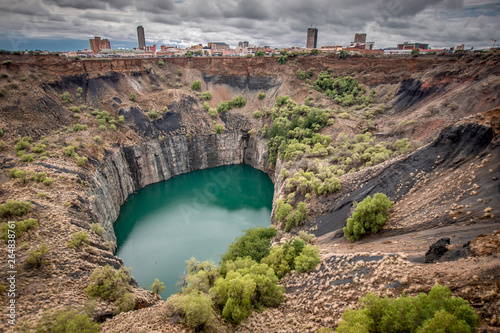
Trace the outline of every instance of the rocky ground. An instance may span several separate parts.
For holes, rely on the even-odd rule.
[[[269,120],[253,118],[253,111],[272,107],[277,96],[288,95],[300,103],[311,96],[315,106],[336,111],[338,105],[295,76],[297,69],[331,70],[338,75],[352,75],[368,87],[378,90],[376,106],[385,110],[374,121],[375,135],[382,139],[410,138],[418,148],[415,152],[340,178],[343,190],[329,196],[311,199],[306,229],[316,234],[322,260],[317,270],[306,275],[290,274],[281,280],[287,291],[285,302],[277,308],[254,313],[235,328],[218,318],[218,331],[271,332],[316,331],[321,328],[335,328],[344,310],[355,305],[358,298],[370,292],[391,296],[427,292],[436,283],[448,285],[455,295],[463,297],[475,308],[482,321],[481,331],[499,332],[500,228],[499,185],[500,75],[498,54],[465,57],[373,58],[350,58],[343,60],[324,57],[303,57],[280,66],[275,59],[170,59],[162,69],[152,60],[76,61],[54,57],[22,57],[1,55],[0,61],[13,60],[0,66],[0,88],[4,93],[0,100],[0,128],[4,129],[3,141],[6,147],[0,154],[0,204],[10,199],[32,201],[32,212],[22,218],[36,218],[40,226],[17,239],[17,317],[21,323],[35,323],[43,313],[68,306],[78,307],[91,301],[84,290],[94,269],[109,264],[117,268],[124,263],[104,246],[106,240],[90,230],[90,224],[97,221],[88,198],[97,172],[121,147],[171,138],[211,134],[217,124],[223,124],[228,133],[259,131]],[[354,202],[380,190],[396,200],[384,232],[352,244],[342,237],[340,231]],[[106,320],[102,326],[102,332],[188,332],[180,324],[164,320],[163,303],[151,293],[134,286],[137,309]],[[212,107],[241,93],[247,100],[247,105],[213,119],[203,109],[199,94],[188,89],[194,80],[202,80],[202,90],[213,92]],[[360,132],[365,124],[363,112],[351,108],[349,119],[341,119],[334,111],[335,124],[321,130],[335,139],[341,131],[351,137]],[[31,135],[34,145],[45,142],[45,158],[36,154],[34,163],[22,163],[13,148],[17,139]],[[30,180],[24,183],[8,176],[13,167],[29,172],[44,172],[55,181],[50,187]],[[28,252],[38,248],[43,243],[50,247],[46,265],[38,269],[24,268]],[[106,111],[117,120],[121,114],[126,122],[116,123],[117,131],[101,130],[91,111]],[[446,236],[451,242],[436,263],[425,263],[425,254],[432,244]],[[66,245],[72,233],[88,230],[90,245],[70,250]],[[113,316],[114,305],[98,300],[94,314],[99,321]],[[82,168],[61,151],[68,144],[76,145],[78,154],[89,159]],[[275,178],[276,197],[283,194],[283,182]],[[73,101],[65,104],[59,96],[67,90]],[[162,111],[158,119],[150,119],[148,110]],[[74,132],[74,124],[87,125],[87,130]],[[7,253],[7,245],[1,240],[0,253]],[[2,294],[0,305],[4,309],[8,299]],[[13,331],[2,320],[0,330]],[[258,100],[257,92],[266,92],[265,100]],[[137,94],[136,102],[128,99],[132,91]],[[74,113],[69,107],[87,106]],[[280,171],[266,168],[271,177]],[[6,270],[1,270],[0,279],[5,282]],[[81,97],[77,96],[77,87],[82,87]]]

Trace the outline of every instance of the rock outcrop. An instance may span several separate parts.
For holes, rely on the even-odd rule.
[[[89,190],[90,206],[95,220],[105,228],[105,239],[115,241],[113,225],[119,214],[121,206],[130,194],[150,184],[166,180],[183,173],[225,165],[238,164],[247,164],[266,173],[274,180],[274,175],[267,165],[268,148],[265,139],[241,132],[218,135],[207,135],[191,137],[181,136],[170,137],[162,141],[156,140],[119,148],[105,159],[95,173]]]

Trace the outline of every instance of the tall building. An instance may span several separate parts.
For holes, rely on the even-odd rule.
[[[145,39],[144,29],[142,26],[138,26],[137,28],[137,32],[139,45],[139,49],[144,50],[146,46]]]
[[[365,33],[356,33],[355,35],[354,42],[357,43],[364,43],[366,42],[366,38],[367,34]]]
[[[229,50],[229,45],[223,42],[210,42],[212,43],[208,43],[208,47],[212,50]]]
[[[248,48],[249,46],[249,42],[247,41],[241,41],[238,43],[238,47],[243,48]]]
[[[314,28],[308,28],[307,35],[307,41],[306,48],[313,49],[317,48],[317,43],[318,29]]]
[[[97,53],[100,51],[104,49],[111,49],[110,42],[108,39],[102,39],[101,41],[101,38],[96,36],[94,39],[89,39],[90,47],[93,53]]]

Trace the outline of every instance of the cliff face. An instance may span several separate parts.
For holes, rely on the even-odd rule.
[[[189,138],[185,136],[174,136],[161,141],[157,140],[138,144],[134,146],[122,147],[106,158],[96,171],[89,192],[91,210],[95,218],[105,229],[105,239],[116,241],[113,225],[119,214],[121,206],[130,194],[150,184],[162,181],[183,173],[225,165],[238,164],[247,164],[268,174],[272,180],[276,178],[272,170],[267,168],[267,160],[268,150],[265,139],[240,132],[217,135],[206,135]]]

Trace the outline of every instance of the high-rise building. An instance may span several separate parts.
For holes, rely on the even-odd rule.
[[[366,42],[366,38],[367,34],[365,33],[357,33],[355,34],[354,43],[364,43]]]
[[[100,37],[94,37],[94,39],[89,39],[90,47],[94,53],[98,53],[100,51],[104,49],[111,49],[110,42],[108,39],[102,39],[102,41]]]
[[[248,48],[249,46],[249,42],[247,41],[241,41],[238,43],[238,47],[243,48]]]
[[[307,35],[307,41],[306,48],[314,49],[317,48],[317,43],[318,29],[314,28],[308,28]]]
[[[145,39],[144,29],[142,26],[138,26],[137,29],[138,41],[139,45],[139,49],[144,50],[146,46]]]

